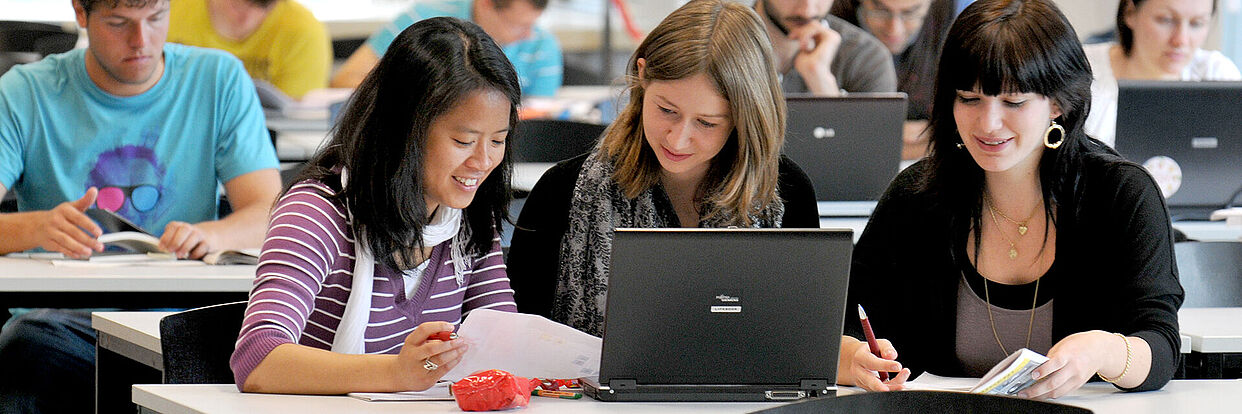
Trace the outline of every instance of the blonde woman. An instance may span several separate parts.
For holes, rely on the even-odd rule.
[[[718,0],[694,0],[673,12],[649,34],[628,63],[629,104],[605,133],[595,151],[560,163],[548,171],[533,188],[518,221],[509,257],[509,267],[519,311],[547,316],[592,334],[601,334],[613,229],[619,227],[818,227],[818,215],[810,179],[791,161],[780,156],[785,124],[784,100],[774,67],[769,43],[759,16],[747,6]]]

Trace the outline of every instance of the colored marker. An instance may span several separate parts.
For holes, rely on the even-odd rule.
[[[442,331],[431,335],[428,338],[428,340],[433,340],[447,341],[459,338],[456,332],[446,331]]]
[[[537,390],[532,390],[531,395],[544,397],[566,399],[581,399],[582,394],[573,392],[563,391],[555,391],[536,389]]]

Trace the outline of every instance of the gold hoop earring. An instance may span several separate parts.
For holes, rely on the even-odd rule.
[[[1065,129],[1053,120],[1051,124],[1045,132],[1043,143],[1048,149],[1056,149],[1063,144],[1065,137]],[[1050,137],[1054,130],[1058,131],[1058,137],[1056,142],[1051,142]]]

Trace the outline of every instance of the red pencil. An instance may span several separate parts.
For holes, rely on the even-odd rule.
[[[443,331],[432,334],[428,338],[428,340],[433,340],[447,341],[452,340],[457,338],[458,336],[455,332],[447,331]]]
[[[881,357],[881,353],[873,331],[868,318],[861,304],[858,307],[858,312],[863,330],[871,353],[878,357]],[[887,371],[878,371],[879,377],[882,381],[886,381],[889,379]]]

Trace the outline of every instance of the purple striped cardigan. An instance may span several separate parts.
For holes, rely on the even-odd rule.
[[[239,390],[256,366],[278,345],[292,343],[323,349],[330,348],[350,291],[355,258],[352,231],[343,206],[328,200],[335,191],[320,182],[311,180],[299,183],[280,199],[272,214],[241,330],[230,363]],[[447,242],[435,246],[413,299],[406,299],[402,273],[383,265],[376,265],[370,318],[365,333],[365,349],[367,354],[394,354],[399,352],[406,336],[419,324],[430,321],[447,321],[456,325],[473,309],[487,308],[517,312],[497,236],[488,255],[472,258],[467,267],[464,284],[458,287]]]

